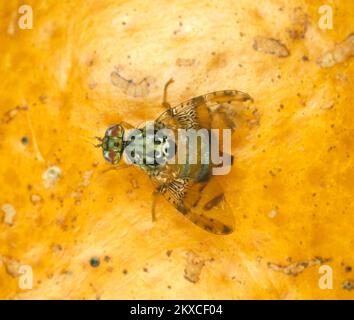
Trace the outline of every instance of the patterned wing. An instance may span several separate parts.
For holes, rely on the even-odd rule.
[[[209,129],[216,126],[212,124],[216,113],[213,110],[217,110],[215,107],[234,102],[245,102],[253,99],[248,94],[235,90],[224,90],[210,93],[196,97],[186,101],[175,107],[168,110],[162,114],[160,116],[156,121],[162,123],[167,127],[174,127],[186,129],[195,128],[193,129],[205,128]],[[215,125],[218,127],[230,127],[231,125],[227,118],[223,118],[223,125]]]
[[[216,178],[211,176],[209,180],[204,182],[197,182],[191,178],[185,177],[174,178],[166,183],[159,185],[157,189],[179,212],[196,225],[209,232],[220,235],[225,235],[234,232],[234,219],[232,211],[225,199],[223,190]]]
[[[189,165],[170,167],[171,170],[165,168],[165,173],[160,172],[160,176],[163,175],[170,177],[162,182],[162,180],[150,174],[150,176],[157,186],[157,190],[181,213],[196,225],[209,232],[216,234],[224,235],[233,232],[234,228],[234,218],[231,209],[225,199],[223,191],[215,176],[211,175],[212,164],[207,166],[207,174],[205,174],[205,168],[200,165]],[[223,114],[222,109],[223,105],[233,102],[238,102],[242,103],[253,99],[247,94],[233,89],[209,93],[186,101],[175,107],[168,110],[161,115],[155,122],[160,123],[165,127],[176,129],[180,128],[185,129],[194,129],[229,128],[233,129],[233,124],[227,116]],[[187,168],[189,173],[185,176],[179,171]],[[201,179],[198,173],[203,172]],[[173,174],[166,174],[170,170]]]

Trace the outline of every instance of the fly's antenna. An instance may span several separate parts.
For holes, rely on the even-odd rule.
[[[91,139],[95,139],[99,141],[101,143],[97,144],[94,143],[90,140],[88,140],[88,137],[84,136],[82,136],[84,142],[88,143],[95,147],[95,148],[99,148],[102,147],[103,142],[103,138],[96,136],[91,138]]]
[[[103,146],[103,138],[97,136],[93,137],[101,143],[93,145],[96,147],[94,148],[99,148]]]

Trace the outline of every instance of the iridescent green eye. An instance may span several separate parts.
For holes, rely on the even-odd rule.
[[[103,155],[106,161],[112,164],[118,164],[121,158],[124,149],[123,145],[124,145],[123,141],[124,135],[124,128],[120,125],[113,125],[107,129],[104,137],[102,143]]]

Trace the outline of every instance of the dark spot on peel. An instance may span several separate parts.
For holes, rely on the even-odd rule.
[[[90,259],[90,263],[91,267],[97,268],[100,264],[100,259],[97,257],[93,257]]]
[[[21,138],[21,142],[23,145],[27,145],[29,142],[29,140],[27,136],[25,136]]]
[[[352,280],[347,280],[343,282],[342,285],[342,289],[349,291],[352,291],[354,288],[354,281]]]

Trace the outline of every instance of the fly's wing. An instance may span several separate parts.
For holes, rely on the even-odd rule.
[[[209,232],[222,235],[231,233],[234,229],[234,220],[232,211],[226,201],[221,187],[216,178],[211,175],[211,172],[201,181],[189,176],[185,177],[178,174],[179,170],[173,167],[174,175],[170,175],[174,177],[163,183],[152,176],[151,177],[157,186],[157,190],[181,213],[196,225]],[[228,128],[233,129],[232,123],[228,117],[223,115],[222,108],[224,104],[235,102],[242,103],[253,99],[248,94],[235,90],[224,90],[210,93],[188,100],[175,107],[168,110],[161,115],[155,122],[163,124],[164,127],[176,129],[195,129]],[[211,171],[212,165],[207,169]]]
[[[234,232],[234,219],[232,211],[225,199],[223,189],[215,178],[216,177],[211,177],[207,182],[197,182],[187,177],[177,177],[164,184],[160,184],[157,189],[179,212],[196,225],[209,232],[220,235],[225,235]]]
[[[225,104],[230,104],[233,102],[240,102],[240,103],[253,100],[248,94],[235,90],[224,90],[210,93],[193,98],[184,102],[179,105],[168,110],[162,114],[160,116],[156,121],[162,123],[167,127],[188,129],[192,128],[195,129],[204,128],[208,129],[212,128],[232,128],[233,124],[232,123],[225,113],[222,112],[222,106]],[[218,115],[220,119],[216,119]]]

